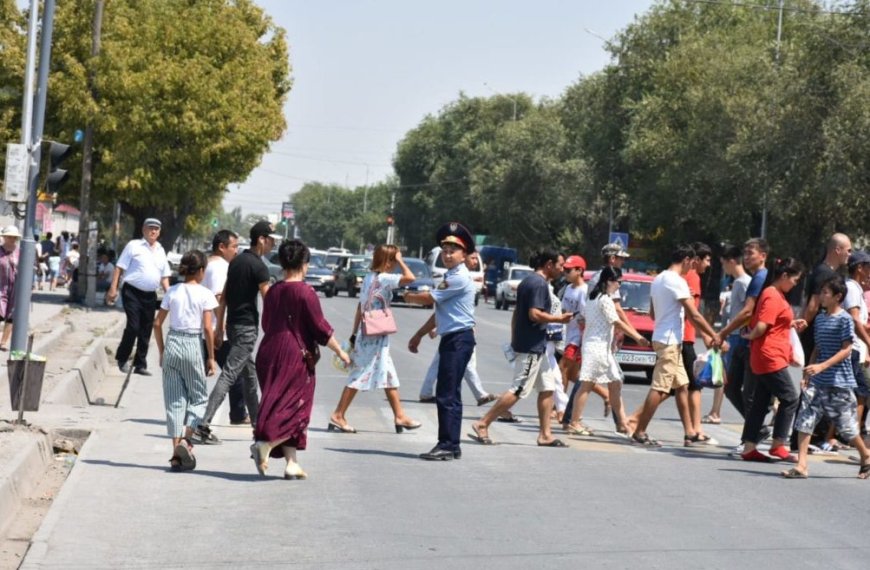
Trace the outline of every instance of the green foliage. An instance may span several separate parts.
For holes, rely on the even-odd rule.
[[[106,205],[119,198],[123,211],[139,222],[151,214],[164,219],[163,245],[170,244],[183,229],[194,230],[199,220],[216,211],[228,183],[244,180],[273,140],[277,140],[285,129],[282,106],[290,87],[288,52],[284,31],[273,25],[268,16],[250,0],[113,0],[107,2],[102,29],[101,56],[90,57],[93,0],[71,0],[58,4],[49,99],[48,130],[61,140],[69,140],[73,131],[91,122],[95,125],[96,163],[93,194],[97,204]],[[94,73],[96,98],[91,96],[87,76]]]
[[[0,143],[0,172],[5,172],[6,142],[20,142],[21,134],[21,113],[23,94],[26,47],[25,37],[21,30],[26,30],[26,22],[17,8],[14,0],[0,0]],[[2,188],[2,176],[0,176],[0,188]]]

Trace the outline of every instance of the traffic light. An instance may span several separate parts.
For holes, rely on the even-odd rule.
[[[50,194],[57,194],[60,188],[69,177],[68,171],[59,167],[62,163],[72,152],[71,146],[53,141],[49,141],[49,172],[46,179],[46,183],[47,189]]]

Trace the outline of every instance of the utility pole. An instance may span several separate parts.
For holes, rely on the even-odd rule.
[[[35,242],[33,238],[39,181],[39,166],[41,162],[41,151],[48,82],[48,77],[55,6],[55,0],[44,0],[44,5],[40,40],[39,63],[35,99],[32,117],[31,148],[31,157],[28,188],[28,194],[23,235],[21,242],[17,282],[23,285],[14,289],[15,322],[11,342],[11,349],[24,351],[27,346],[32,291],[30,285],[33,281],[35,258]],[[37,2],[31,0],[31,15],[38,7]],[[28,43],[36,41],[32,38],[28,38]],[[25,98],[29,90],[25,85]],[[35,27],[29,33],[35,33]]]
[[[780,56],[784,6],[785,0],[779,0],[778,7],[778,19],[776,40],[775,47],[775,65],[774,70],[778,73]],[[761,238],[766,239],[768,226],[768,189],[766,184],[763,193],[762,216],[760,234]],[[774,101],[774,107],[776,106]]]
[[[93,119],[91,119],[85,129],[83,147],[82,177],[80,195],[80,218],[79,239],[81,256],[79,267],[78,292],[79,299],[84,298],[86,307],[94,307],[96,303],[96,236],[90,236],[90,195],[93,177],[93,159],[94,132]],[[93,20],[92,43],[90,67],[87,78],[88,86],[91,97],[95,102],[99,99],[96,84],[95,60],[100,52],[101,26],[104,8],[104,0],[96,0]]]

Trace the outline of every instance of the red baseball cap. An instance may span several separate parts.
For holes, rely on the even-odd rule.
[[[572,255],[568,257],[563,266],[565,269],[578,268],[584,270],[588,267],[585,260],[582,256],[576,255]]]

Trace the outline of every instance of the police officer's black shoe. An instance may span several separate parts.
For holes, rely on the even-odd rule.
[[[420,454],[421,459],[433,461],[447,461],[461,458],[461,450],[453,451],[440,448],[436,445],[433,449],[426,453]]]

